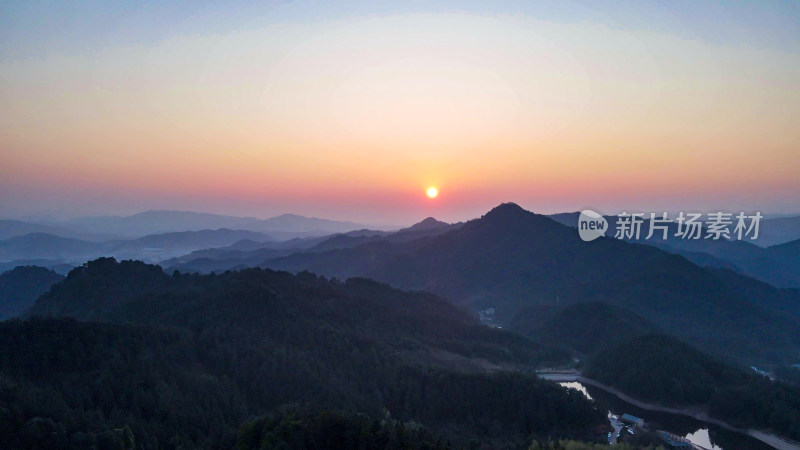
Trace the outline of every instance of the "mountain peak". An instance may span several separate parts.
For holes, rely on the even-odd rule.
[[[406,230],[414,231],[418,231],[431,230],[449,226],[446,222],[439,221],[433,217],[428,217],[423,220],[411,226]]]
[[[523,217],[532,214],[513,202],[506,202],[508,203],[503,203],[495,207],[482,217],[486,219],[509,219]]]
[[[309,219],[308,217],[302,216],[298,214],[290,213],[284,213],[277,216],[271,217],[270,219],[266,219],[266,220],[275,219],[296,219],[300,220],[305,219]]]

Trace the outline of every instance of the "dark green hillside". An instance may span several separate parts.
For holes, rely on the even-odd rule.
[[[237,450],[263,450],[281,448],[299,450],[334,449],[389,450],[405,449],[410,450],[420,449],[439,450],[462,448],[482,448],[479,442],[473,441],[466,446],[458,445],[433,433],[416,422],[404,422],[394,419],[388,414],[373,418],[366,415],[334,410],[322,410],[318,408],[291,406],[243,425],[240,430],[236,446]],[[655,449],[653,446],[642,447],[621,443],[611,445],[571,440],[542,439],[538,440],[522,440],[515,448],[534,450],[632,450],[636,448]]]
[[[388,415],[375,419],[363,414],[333,410],[324,410],[309,408],[288,407],[243,425],[240,430],[236,445],[238,450],[265,450],[279,448],[299,450],[307,450],[331,448],[371,450],[402,449],[414,450],[419,449],[436,450],[455,449],[454,445],[413,422],[407,423],[391,419]]]
[[[800,440],[800,390],[798,386],[771,381],[764,377],[751,375],[745,383],[728,385],[721,387],[717,395],[712,398],[709,405],[709,411],[711,415],[727,421],[732,424],[745,428],[752,427],[758,427],[773,430],[777,433],[795,440]]]
[[[214,275],[166,275],[156,266],[101,258],[75,270],[35,304],[34,314],[109,321],[103,324],[46,319],[3,324],[0,372],[17,397],[9,397],[9,405],[31,405],[13,414],[13,425],[46,419],[49,427],[71,440],[129,427],[138,444],[149,443],[143,448],[174,447],[173,442],[183,442],[188,448],[232,446],[236,429],[251,417],[262,416],[285,404],[311,403],[322,408],[381,417],[385,408],[401,422],[415,421],[451,441],[523,442],[534,436],[594,437],[591,430],[605,420],[584,397],[527,374],[539,365],[565,360],[566,355],[514,334],[481,326],[474,318],[431,294],[402,292],[370,280],[331,281],[306,273],[297,275],[258,269]],[[12,433],[12,439],[28,438]]]
[[[136,261],[123,261],[118,263],[112,258],[102,258],[88,262],[70,271],[65,280],[39,299],[31,309],[31,315],[50,316],[66,316],[84,319],[105,319],[116,310],[136,298],[150,296],[163,291],[172,280],[163,272],[159,266],[149,265]]]
[[[526,311],[518,316],[515,321],[510,324],[511,328],[542,342],[557,344],[587,354],[592,354],[607,347],[630,340],[636,337],[656,332],[657,328],[653,324],[628,310],[604,302],[589,302],[569,305],[545,313],[543,317],[536,319],[536,311]]]
[[[724,364],[673,338],[660,335],[649,335],[640,337],[601,352],[592,358],[585,372],[587,376],[610,385],[619,387],[624,391],[639,399],[674,405],[701,404],[709,401],[720,385],[742,380],[743,373]]]
[[[314,339],[324,342],[327,335],[346,335],[348,340],[373,341],[404,355],[409,355],[431,351],[454,353],[453,357],[466,358],[480,357],[497,364],[531,364],[564,356],[515,334],[482,326],[471,316],[431,294],[403,292],[367,279],[351,279],[345,282],[332,281],[306,273],[296,275],[259,269],[249,269],[217,275],[166,275],[156,266],[134,261],[117,262],[110,258],[101,258],[73,270],[63,282],[41,297],[31,311],[34,316],[65,316],[88,320],[105,320],[185,327],[194,330],[214,330],[234,325],[235,332],[246,333],[253,331],[274,339],[286,339],[314,350]]]
[[[693,347],[670,337],[659,335],[650,335],[637,338],[600,352],[591,359],[584,372],[586,376],[615,387],[636,398],[671,406],[706,405],[710,415],[740,427],[769,430],[793,439],[800,439],[800,388],[780,382],[771,381],[766,377],[742,370],[728,365],[699,351]]]
[[[27,320],[0,323],[0,448],[93,448],[131,448],[118,446],[126,431],[135,437],[136,448],[176,447],[181,444],[192,447],[231,440],[231,426],[247,414],[247,400],[226,377],[218,375],[203,363],[198,344],[189,333],[176,330],[158,330],[142,327],[79,322],[69,319]]]

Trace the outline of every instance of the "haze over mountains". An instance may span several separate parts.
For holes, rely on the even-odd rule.
[[[265,233],[308,234],[315,235],[349,231],[368,227],[362,224],[309,217],[292,214],[284,214],[266,219],[232,216],[187,211],[153,210],[127,216],[106,216],[77,218],[59,222],[35,223],[16,220],[0,220],[0,239],[38,232],[53,234],[64,237],[82,237],[94,241],[88,236],[115,236],[119,238],[133,238],[153,234],[188,231],[212,230],[222,228],[246,230]]]
[[[452,231],[404,244],[380,241],[345,249],[299,253],[264,261],[263,266],[290,271],[305,270],[342,279],[352,276],[365,276],[407,289],[419,289],[437,293],[463,307],[475,310],[494,308],[501,323],[515,320],[531,306],[565,304],[589,301],[603,301],[634,311],[664,329],[717,354],[725,353],[738,358],[797,358],[800,341],[797,319],[800,315],[800,292],[792,289],[777,289],[768,285],[749,282],[747,278],[728,271],[702,268],[681,257],[653,247],[604,238],[588,243],[581,241],[574,230],[547,217],[528,212],[514,204],[504,204]],[[745,296],[739,288],[739,283],[752,286]]]
[[[774,258],[759,265],[753,255],[771,255],[791,261],[798,253],[794,242],[764,248],[745,243],[719,241],[640,243],[605,237],[584,243],[565,215],[551,217],[532,213],[513,203],[503,203],[476,219],[452,225],[430,217],[398,231],[373,230],[350,224],[285,216],[271,223],[274,230],[299,220],[303,223],[288,240],[263,231],[227,228],[174,231],[100,242],[38,231],[0,240],[0,255],[55,262],[70,260],[77,266],[66,278],[41,267],[21,267],[0,276],[1,313],[27,320],[0,324],[0,349],[17,356],[16,348],[47,348],[55,354],[32,365],[17,357],[0,359],[10,379],[22,386],[8,404],[27,404],[14,417],[0,415],[0,427],[53,430],[66,443],[128,439],[112,419],[77,425],[73,419],[102,404],[125,416],[131,434],[153,449],[178,436],[189,446],[232,445],[236,430],[247,418],[270,411],[280,417],[291,402],[314,402],[313,408],[345,408],[379,421],[384,407],[403,420],[420,421],[433,433],[462,443],[464,435],[498,448],[556,430],[565,436],[595,439],[603,416],[589,405],[529,373],[542,367],[583,365],[608,383],[632,394],[648,389],[647,371],[631,370],[619,376],[610,355],[629,354],[627,364],[650,364],[658,351],[639,356],[636,349],[658,343],[681,352],[668,358],[673,367],[686,363],[685,389],[675,388],[675,399],[704,398],[718,416],[743,426],[756,426],[794,437],[800,430],[780,418],[800,415],[800,391],[793,387],[769,384],[746,373],[750,365],[790,368],[800,360],[800,290],[762,281],[792,273],[774,267]],[[80,387],[99,373],[105,374],[90,392],[117,392],[127,385],[143,386],[136,397],[105,397],[99,404],[86,403]],[[37,375],[66,368],[74,375],[54,392],[51,401],[67,408],[36,404],[38,389],[57,380]],[[745,400],[767,412],[772,397],[781,396],[782,417],[748,417]],[[78,341],[106,338],[110,344],[95,346],[97,357],[87,357]],[[96,257],[108,255],[123,259],[159,260],[161,266]],[[171,415],[167,425],[133,409]],[[160,400],[147,400],[157,385],[171,393]],[[471,412],[447,411],[454,397]],[[142,372],[136,369],[155,356],[159,364]],[[324,225],[347,231],[306,232]],[[184,397],[185,408],[176,412],[171,404]],[[59,360],[63,357],[83,361],[79,367]],[[756,399],[746,393],[754,388],[763,394]],[[672,400],[664,394],[654,400],[667,404]],[[136,349],[119,355],[116,348]],[[168,219],[158,227],[175,226]],[[529,399],[547,399],[535,406]]]
[[[676,237],[677,227],[675,223],[669,224],[667,239],[657,233],[650,239],[646,239],[649,219],[643,223],[641,237],[631,241],[655,246],[664,250],[681,255],[698,265],[729,269],[769,283],[775,286],[800,288],[800,217],[784,217],[762,220],[757,239],[684,239]],[[579,212],[553,215],[553,219],[572,227],[577,227]],[[606,236],[614,236],[616,228],[617,216],[605,216],[609,225],[606,231]],[[707,231],[706,226],[701,226],[701,235],[705,236]]]
[[[7,261],[45,261],[51,266],[68,262],[74,265],[101,256],[159,262],[169,271],[208,273],[250,267],[266,267],[296,272],[305,270],[341,279],[357,276],[372,278],[404,289],[425,290],[438,294],[471,311],[494,308],[494,324],[510,326],[533,336],[537,315],[548,315],[566,305],[584,302],[599,302],[639,315],[658,330],[677,335],[713,353],[741,360],[786,361],[796,358],[800,343],[797,320],[800,315],[800,291],[793,289],[800,281],[798,241],[763,248],[744,241],[683,240],[673,239],[628,243],[607,237],[585,244],[571,226],[574,213],[549,217],[531,213],[514,204],[502,204],[477,220],[451,225],[429,217],[416,225],[393,232],[355,228],[362,225],[285,215],[266,220],[192,213],[155,211],[125,218],[90,219],[107,225],[93,232],[106,233],[127,222],[135,229],[169,229],[179,226],[244,225],[271,232],[225,229],[169,232],[122,240],[99,242],[35,233],[0,240],[0,256]],[[276,238],[272,234],[281,229],[295,236],[289,239]],[[674,323],[687,324],[678,330]]]
[[[785,243],[800,239],[800,215],[790,215],[778,217],[766,217],[761,219],[758,238],[749,242],[760,247],[767,247]],[[577,227],[578,219],[581,212],[569,212],[554,214],[548,216],[561,223],[573,227]],[[618,216],[612,215],[606,215],[605,217],[609,222],[609,228],[605,231],[613,236],[616,222]],[[674,236],[676,224],[670,224],[670,235]],[[675,216],[669,216],[674,220]]]
[[[87,219],[83,223],[106,224],[93,231],[107,233],[126,223],[139,231],[187,226],[236,225],[296,235],[283,240],[263,231],[225,229],[169,232],[130,239],[99,242],[35,233],[0,240],[0,256],[7,261],[43,260],[55,264],[68,262],[74,265],[101,256],[158,262],[170,271],[209,273],[249,267],[265,267],[296,272],[304,270],[344,280],[353,276],[373,278],[401,288],[433,292],[470,311],[494,308],[494,324],[512,326],[524,333],[531,333],[536,316],[569,304],[597,301],[635,313],[662,331],[678,335],[715,354],[724,354],[740,360],[786,361],[796,357],[800,344],[797,320],[800,315],[800,290],[785,288],[797,286],[800,255],[794,242],[763,248],[746,242],[699,240],[647,241],[645,246],[605,237],[586,244],[569,225],[577,217],[569,213],[552,217],[533,214],[512,203],[497,206],[481,218],[453,225],[430,218],[394,232],[363,229],[357,224],[285,215],[265,220],[191,213],[155,211],[124,218]],[[684,323],[687,330],[674,328],[674,323]]]
[[[150,211],[125,217],[115,216],[80,218],[58,223],[44,224],[0,219],[0,268],[12,268],[16,265],[35,264],[61,269],[101,256],[113,256],[123,259],[139,259],[153,262],[184,255],[196,250],[223,247],[245,240],[260,243],[317,237],[366,228],[360,224],[286,214],[267,219],[261,219],[179,211]]]
[[[126,237],[134,237],[151,234],[186,231],[212,230],[222,228],[236,229],[267,233],[276,233],[276,237],[295,236],[302,234],[316,235],[347,231],[366,227],[359,224],[300,216],[295,214],[286,214],[266,219],[260,219],[252,217],[241,217],[183,211],[156,210],[122,217],[118,216],[92,217],[75,219],[65,222],[64,226],[80,231],[89,232],[100,230],[105,233]]]
[[[250,251],[273,248],[302,250],[310,248],[323,241],[323,237],[335,238],[315,250],[342,248],[382,239],[409,241],[435,232],[447,224],[428,218],[398,234],[360,224],[286,214],[268,219],[262,219],[180,211],[149,211],[127,217],[113,216],[75,219],[58,223],[32,223],[13,220],[0,220],[0,269],[10,269],[16,265],[37,264],[61,270],[98,256],[113,256],[123,259],[138,259],[155,262],[178,258],[166,265],[183,264],[195,258],[213,258],[213,254],[225,253],[230,258],[228,251]],[[764,248],[748,242],[674,240],[663,242],[652,240],[644,242],[684,256],[698,264],[734,270],[781,287],[800,287],[800,258],[793,249],[800,241],[800,218],[795,217],[763,219],[758,244],[780,243]],[[243,264],[251,266],[258,255],[242,255],[242,264],[222,264],[218,267],[206,260],[197,270],[220,270]],[[577,213],[553,214],[554,219],[568,225],[576,223]],[[193,251],[221,249],[212,253],[190,256]],[[263,253],[262,257],[267,258],[291,253]]]

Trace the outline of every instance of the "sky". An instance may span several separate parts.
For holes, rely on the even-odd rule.
[[[602,212],[712,210],[800,214],[800,1],[428,2],[38,2],[0,2],[0,217],[68,217],[105,214],[130,214],[150,209],[172,209],[267,217],[287,212],[379,224],[409,223],[431,215],[449,222],[477,217],[500,202],[513,201],[535,212],[550,213],[591,208]],[[433,185],[440,195],[432,200],[424,194]]]

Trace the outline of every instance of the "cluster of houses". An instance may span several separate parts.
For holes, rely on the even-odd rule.
[[[495,312],[495,308],[488,308],[478,312],[480,321],[485,322],[492,322],[494,318]]]

